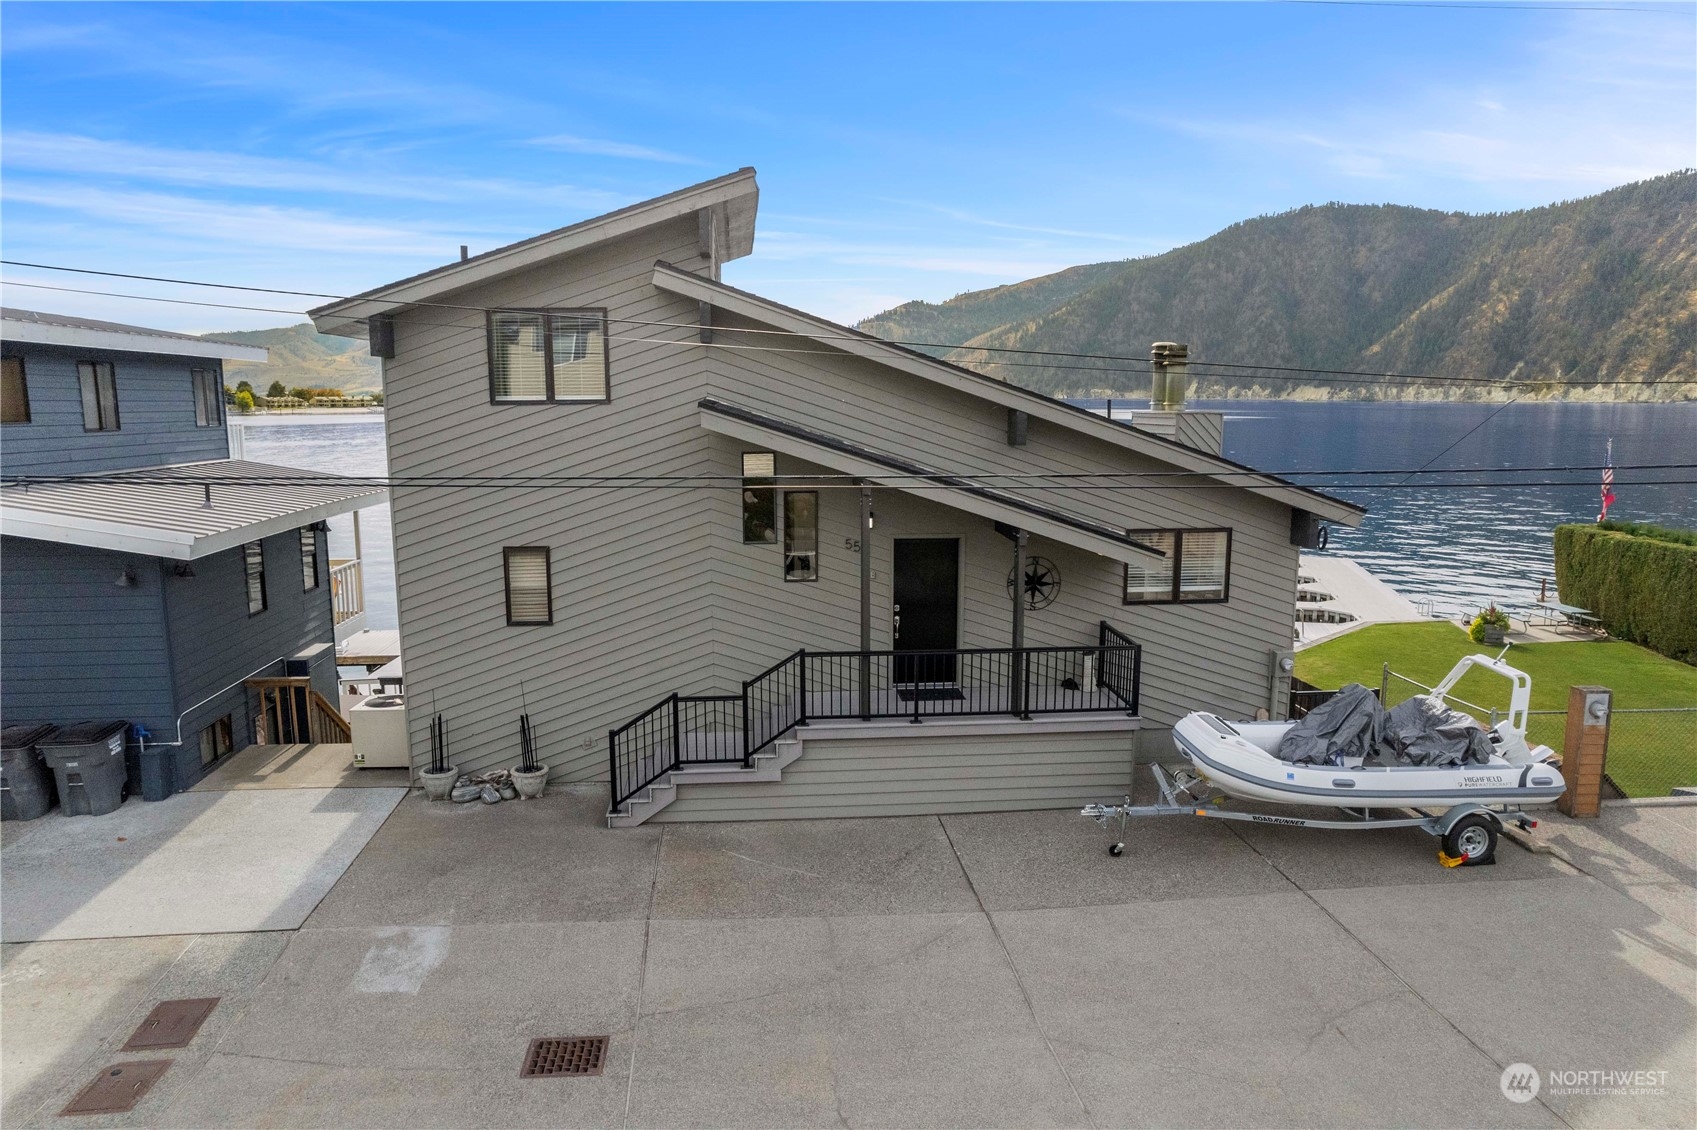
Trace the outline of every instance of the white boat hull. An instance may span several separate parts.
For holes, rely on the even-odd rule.
[[[1291,764],[1270,753],[1292,723],[1229,723],[1201,712],[1186,716],[1172,730],[1176,749],[1213,785],[1230,796],[1267,802],[1353,809],[1398,808],[1446,808],[1465,803],[1525,806],[1553,803],[1567,787],[1559,769],[1542,759],[1552,755],[1548,747],[1534,747],[1529,761],[1519,765],[1494,756],[1491,764],[1444,767]]]

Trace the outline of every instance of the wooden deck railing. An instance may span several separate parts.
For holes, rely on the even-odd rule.
[[[346,743],[351,742],[351,728],[335,707],[313,688],[310,676],[257,678],[246,680],[244,685],[257,693],[258,706],[255,716],[255,744]]]
[[[363,582],[360,559],[336,559],[331,561],[330,576],[334,623],[340,624],[364,612],[363,601]]]

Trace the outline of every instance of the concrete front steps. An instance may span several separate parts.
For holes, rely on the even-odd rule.
[[[609,811],[606,824],[611,828],[626,828],[639,826],[677,799],[679,784],[776,782],[782,780],[782,770],[800,757],[803,751],[803,743],[792,733],[753,756],[749,767],[734,763],[727,765],[690,765],[664,774],[626,803],[623,811]]]

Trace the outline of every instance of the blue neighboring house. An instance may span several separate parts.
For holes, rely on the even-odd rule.
[[[233,459],[225,412],[223,360],[266,361],[265,349],[69,316],[8,309],[1,311],[4,376],[0,410],[0,712],[5,723],[122,720],[130,723],[131,792],[145,757],[151,776],[180,792],[244,745],[348,739],[337,710],[336,639],[360,626],[359,562],[330,561],[327,519],[385,501],[384,490],[327,475]]]

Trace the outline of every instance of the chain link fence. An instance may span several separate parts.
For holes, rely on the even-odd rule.
[[[1631,798],[1670,796],[1679,787],[1697,787],[1697,705],[1686,707],[1644,708],[1614,708],[1610,715],[1606,776],[1615,796]],[[1566,733],[1566,710],[1528,710],[1527,739],[1531,745],[1545,745],[1562,754]],[[1387,710],[1417,694],[1427,694],[1431,688],[1387,669],[1382,680],[1381,699]],[[1483,706],[1451,695],[1445,701],[1492,728],[1507,716],[1506,706]]]

